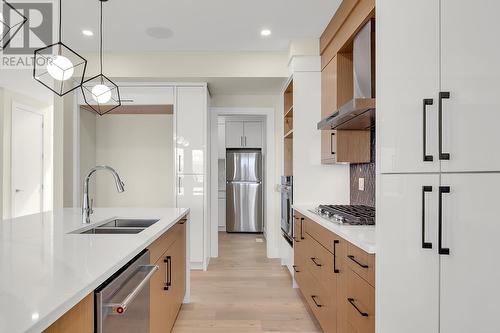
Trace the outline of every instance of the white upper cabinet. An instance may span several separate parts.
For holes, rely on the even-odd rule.
[[[225,124],[223,123],[219,123],[218,126],[218,159],[223,159],[227,158],[225,156],[226,145],[225,140]]]
[[[376,3],[377,73],[377,111],[377,135],[381,173],[420,172],[440,172],[440,166],[438,152],[438,117],[437,100],[439,89],[439,1],[433,0],[406,1],[396,0],[383,0]]]
[[[184,174],[200,174],[204,173],[205,154],[207,137],[206,121],[207,111],[207,95],[206,88],[202,87],[177,87],[177,103],[175,111],[176,121],[176,167],[177,173]]]
[[[497,150],[500,145],[500,132],[498,128],[500,121],[500,44],[497,39],[500,28],[500,21],[497,16],[500,11],[500,1],[441,0],[441,91],[449,94],[449,98],[442,99],[442,151],[449,154],[449,160],[441,161],[442,171],[446,172],[465,171],[500,171],[500,155]]]
[[[381,175],[379,203],[377,207],[377,284],[376,292],[378,296],[377,313],[377,331],[383,333],[439,333],[439,256],[437,252],[438,242],[438,204],[439,174],[390,174]]]
[[[240,148],[244,147],[243,136],[244,138],[244,127],[242,121],[226,121],[226,130],[225,139],[227,148]]]
[[[262,141],[263,133],[263,123],[259,121],[226,121],[226,148],[262,148],[263,140]]]
[[[249,122],[245,121],[244,124],[244,146],[247,148],[261,148],[262,146],[262,138],[263,134],[262,131],[263,129],[262,122]]]
[[[122,100],[122,105],[174,105],[174,87],[150,87],[138,86],[132,87],[124,86],[120,86],[120,97]]]
[[[498,284],[500,280],[500,267],[498,263],[498,235],[500,235],[500,225],[498,215],[498,189],[500,185],[500,173],[482,173],[467,174],[441,174],[441,185],[449,187],[449,193],[444,193],[442,199],[442,247],[449,249],[449,255],[441,255],[441,274],[440,297],[441,333],[499,332],[498,313],[500,294],[500,289]]]

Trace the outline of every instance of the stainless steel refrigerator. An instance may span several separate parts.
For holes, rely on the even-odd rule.
[[[262,155],[260,149],[228,149],[226,153],[226,232],[243,232],[256,233],[263,232],[263,188],[262,165]]]

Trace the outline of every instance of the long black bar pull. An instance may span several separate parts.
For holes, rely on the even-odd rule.
[[[442,122],[443,114],[443,99],[449,99],[450,97],[450,92],[440,92],[439,95],[438,111],[439,119],[439,159],[442,160],[450,160],[450,154],[448,153],[444,153],[443,150],[443,120]]]
[[[336,250],[336,245],[337,245],[341,242],[338,240],[334,240],[333,247],[333,265],[334,273],[338,274],[340,271],[336,266],[336,255],[337,257]]]
[[[450,187],[448,186],[440,186],[439,189],[439,195],[438,222],[438,253],[441,255],[449,255],[450,253],[450,249],[448,248],[444,248],[442,247],[443,225],[443,218],[442,199],[442,195],[445,193],[450,193]]]
[[[426,242],[425,239],[425,224],[426,226],[425,220],[426,212],[425,199],[426,195],[424,195],[428,192],[432,192],[433,189],[432,186],[423,186],[422,189],[422,248],[425,249],[432,249],[432,243],[430,242]]]
[[[433,161],[433,156],[431,155],[427,155],[427,106],[433,105],[433,99],[423,99],[423,161],[425,162],[429,162]]]

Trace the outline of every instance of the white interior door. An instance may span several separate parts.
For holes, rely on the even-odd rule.
[[[262,148],[263,124],[262,122],[244,122],[244,146],[247,148]]]
[[[377,141],[380,159],[380,168],[382,173],[439,172],[440,167],[438,154],[437,118],[437,97],[439,89],[439,0],[385,0],[377,2],[377,31],[376,35],[377,41]],[[432,100],[432,105],[424,105],[424,99]],[[424,128],[424,114],[426,119]]]
[[[499,332],[498,314],[500,293],[498,284],[500,280],[500,267],[498,263],[497,245],[500,232],[500,225],[498,215],[498,189],[500,185],[500,173],[476,173],[474,174],[442,174],[441,179],[441,185],[450,187],[449,193],[443,194],[443,247],[449,248],[449,255],[441,255],[441,280],[440,293],[441,333]]]
[[[243,147],[244,133],[243,122],[241,121],[226,121],[226,130],[225,137],[226,147],[229,148],[239,148]]]
[[[381,175],[379,203],[377,207],[377,272],[377,331],[383,333],[439,333],[439,256],[437,252],[437,210],[439,179],[439,174],[404,175],[400,174]]]
[[[500,11],[500,1],[494,0],[475,1],[467,0],[441,0],[441,91],[449,93],[449,98],[443,99],[442,115],[443,119],[443,153],[449,153],[449,160],[441,161],[442,172],[500,171],[500,156],[495,149],[500,145],[500,132],[497,127],[500,120],[500,96],[499,92],[500,70],[500,43],[497,42],[500,29],[500,21],[497,16]]]
[[[16,217],[26,215],[38,213],[42,211],[43,203],[43,115],[39,113],[19,105],[14,104],[12,110],[12,139],[11,143],[12,147],[11,177],[12,201],[12,217]]]

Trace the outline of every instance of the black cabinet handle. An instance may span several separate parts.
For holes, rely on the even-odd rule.
[[[334,145],[333,142],[333,141],[335,134],[335,132],[332,132],[331,135],[331,154],[333,155],[337,153],[333,150]]]
[[[164,290],[169,290],[169,288],[171,285],[171,256],[168,256],[163,260],[166,265],[166,279],[164,287]]]
[[[439,159],[442,160],[450,160],[450,154],[448,153],[444,153],[443,150],[443,127],[442,116],[443,110],[442,104],[443,99],[449,99],[450,97],[450,92],[440,92],[439,95],[438,111],[439,119]]]
[[[305,240],[304,231],[304,218],[300,218],[300,226],[301,231],[300,233],[302,241],[304,238]]]
[[[355,308],[360,315],[364,317],[368,317],[369,316],[368,313],[362,312],[356,305],[353,298],[349,298],[347,299],[350,304]]]
[[[300,243],[299,239],[298,241],[296,237],[292,237],[294,241],[298,243],[299,241]]]
[[[427,128],[426,124],[427,120],[427,106],[433,105],[433,99],[423,99],[423,161],[425,162],[429,162],[433,161],[433,156],[431,155],[427,155]]]
[[[297,266],[295,265],[292,266],[295,272],[298,273],[301,271],[297,270]]]
[[[339,269],[336,268],[336,245],[340,243],[340,241],[338,240],[334,240],[333,247],[333,267],[334,273],[340,273]]]
[[[324,305],[322,305],[316,301],[316,298],[318,298],[318,296],[312,295],[311,297],[313,301],[317,307],[321,307]]]
[[[361,267],[366,269],[370,267],[369,266],[365,264],[363,264],[359,262],[354,258],[356,257],[352,255],[348,255],[348,258],[352,260],[354,262]]]
[[[425,215],[426,211],[425,200],[425,196],[426,192],[432,192],[433,189],[432,186],[423,186],[422,189],[422,248],[425,249],[432,249],[432,243],[430,242],[426,242],[425,239]]]
[[[442,206],[442,197],[443,193],[450,193],[450,187],[448,186],[440,186],[439,189],[439,197],[438,218],[438,249],[439,247],[438,252],[440,255],[449,255],[450,253],[450,249],[448,248],[443,248],[442,245],[443,227],[442,229],[443,220],[442,216],[443,211]]]
[[[320,267],[323,265],[321,264],[316,261],[318,259],[314,257],[309,258],[311,259],[311,260],[316,266]]]

